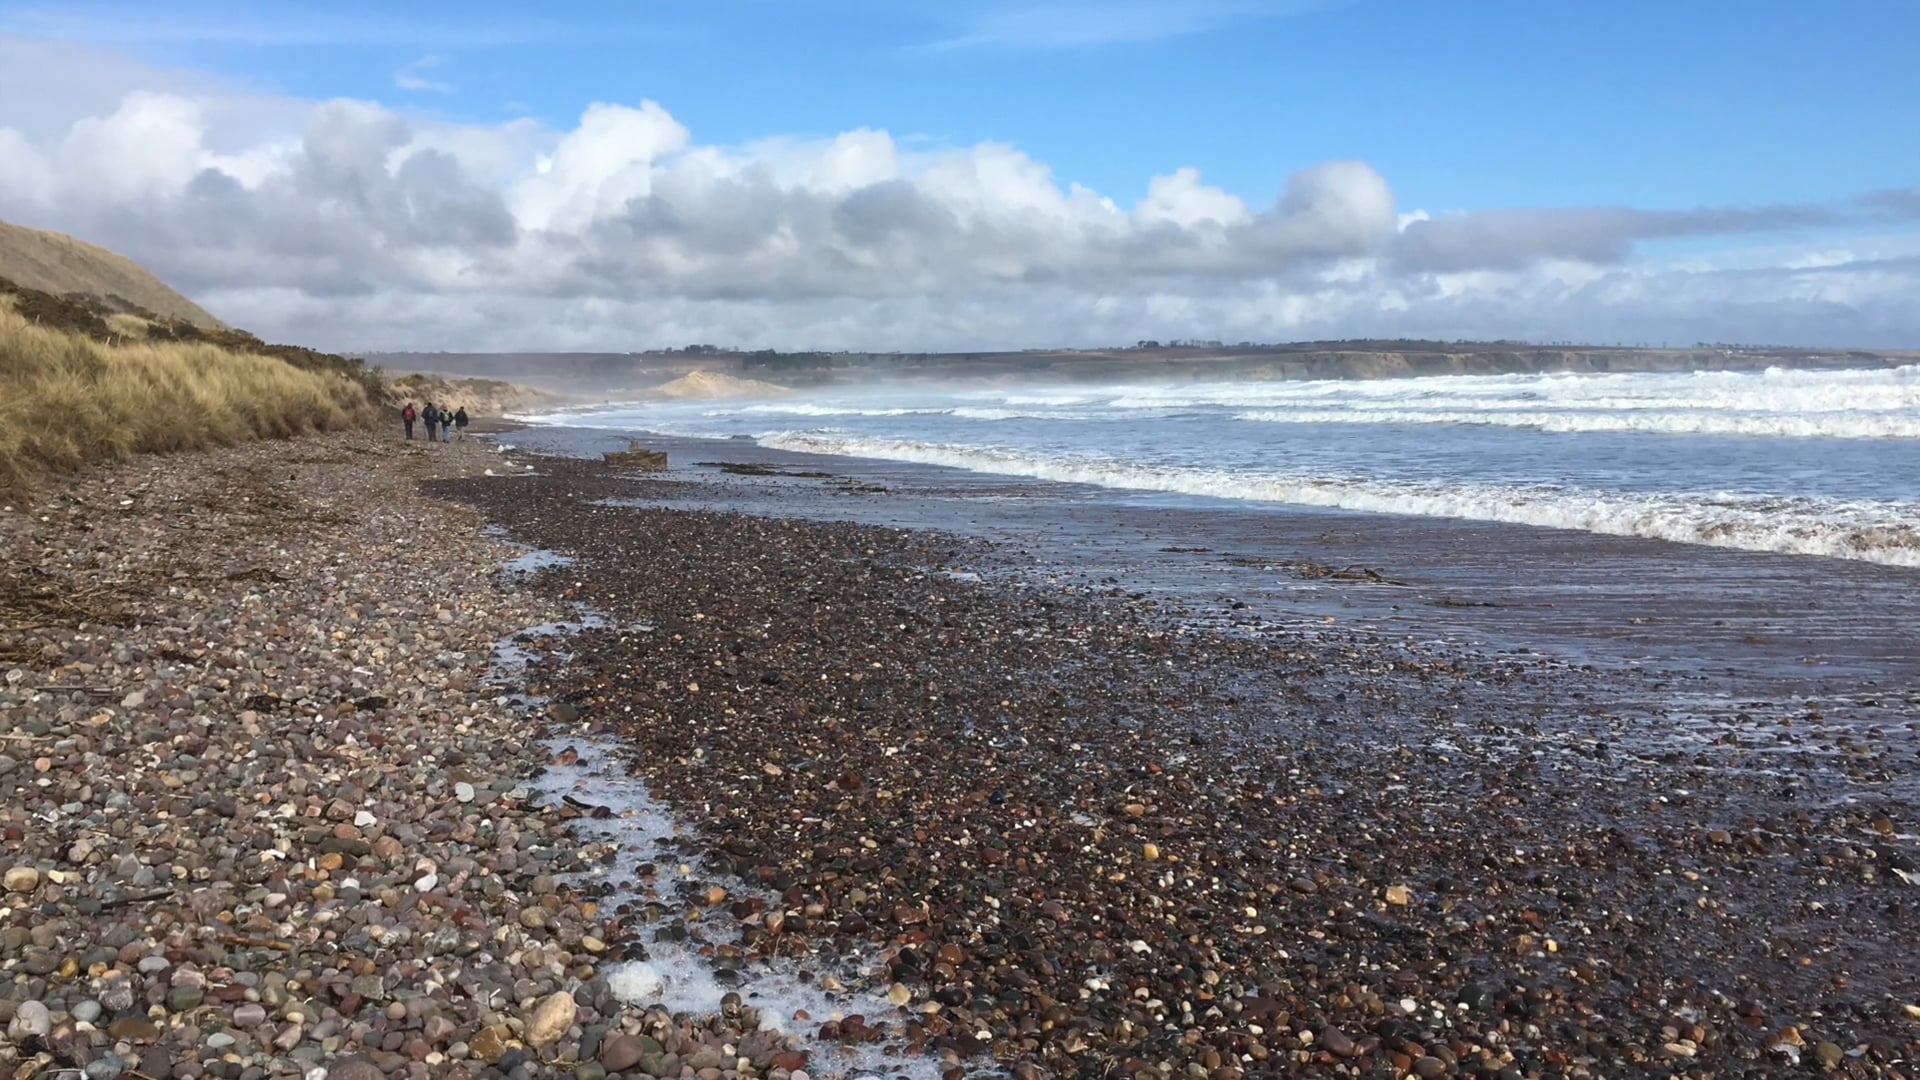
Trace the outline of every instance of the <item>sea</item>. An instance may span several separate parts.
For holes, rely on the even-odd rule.
[[[1304,507],[1564,530],[1709,547],[1920,569],[1920,366],[1856,370],[1450,376],[1357,381],[1129,382],[1098,384],[881,382],[803,390],[778,399],[614,404],[532,418],[547,423],[707,439],[745,439],[772,450],[940,467],[1108,491],[1121,500],[1160,506]]]

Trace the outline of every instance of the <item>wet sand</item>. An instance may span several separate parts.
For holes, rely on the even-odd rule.
[[[553,460],[538,478],[434,484],[435,494],[472,501],[520,540],[578,558],[546,586],[606,613],[546,689],[630,750],[629,768],[704,838],[709,860],[777,898],[737,917],[716,951],[842,963],[845,979],[894,993],[905,1011],[822,1034],[862,1040],[869,1022],[927,1053],[1077,1074],[1231,1076],[1304,1070],[1367,1075],[1768,1075],[1797,1065],[1862,1072],[1897,1070],[1919,1045],[1920,977],[1913,972],[1913,737],[1912,572],[1519,529],[1341,514],[1210,512],[930,469],[815,459],[714,442],[666,444],[679,468],[660,477],[620,477],[589,461]],[[513,442],[595,451],[615,446],[601,435],[529,430]]]

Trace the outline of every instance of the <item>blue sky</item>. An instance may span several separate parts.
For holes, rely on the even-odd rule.
[[[660,100],[707,142],[738,143],[774,133],[828,135],[861,125],[958,144],[1006,140],[1042,156],[1064,177],[1127,196],[1170,162],[1199,167],[1215,182],[1249,198],[1267,198],[1300,162],[1360,157],[1396,179],[1404,201],[1460,208],[1586,204],[1655,207],[1802,201],[1910,184],[1920,177],[1920,4],[1869,1],[1833,7],[1775,0],[1568,4],[1398,1],[981,5],[871,2],[581,3],[530,16],[533,5],[422,0],[410,4],[297,3],[125,5],[67,1],[56,5],[0,4],[2,26],[45,29],[122,44],[153,60],[219,72],[299,96],[397,99],[459,119],[484,122],[527,113],[560,125],[593,101]],[[393,72],[431,56],[418,74],[455,92],[398,93]]]
[[[1145,198],[1154,179],[1187,167],[1259,213],[1286,190],[1290,176],[1324,162],[1359,161],[1387,180],[1398,214],[1627,209],[1637,212],[1840,206],[1872,192],[1920,187],[1919,4],[1870,1],[1827,7],[1770,0],[1587,4],[1386,0],[998,0],[962,5],[870,0],[527,4],[459,2],[292,4],[22,2],[0,2],[0,35],[133,61],[170,87],[189,73],[215,88],[195,91],[315,105],[344,97],[372,102],[417,127],[497,131],[517,120],[563,138],[590,104],[658,102],[699,146],[740,151],[763,140],[827,140],[860,128],[884,132],[903,154],[1007,145],[1042,165],[1062,190],[1078,183],[1127,208]],[[1596,261],[1619,269],[1657,259],[1747,259],[1743,253],[1805,246],[1807,259],[1911,257],[1911,214],[1896,222],[1848,211],[1810,224],[1804,214],[1755,215],[1749,225],[1639,229]],[[58,102],[0,103],[0,124]],[[209,128],[205,145],[234,137]]]

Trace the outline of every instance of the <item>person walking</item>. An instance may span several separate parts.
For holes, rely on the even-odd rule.
[[[409,400],[400,412],[406,439],[410,440],[414,439],[414,426],[417,416],[413,403]]]
[[[466,430],[470,423],[470,419],[463,405],[455,413],[454,422],[460,441],[464,441],[467,434]]]
[[[427,442],[439,442],[439,426],[441,419],[440,410],[429,400],[422,411],[421,416],[425,424]]]

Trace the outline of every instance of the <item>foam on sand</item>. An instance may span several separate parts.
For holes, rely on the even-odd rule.
[[[878,1074],[932,1080],[940,1071],[930,1058],[904,1056],[895,1040],[852,1048],[816,1037],[821,1023],[858,1013],[878,1029],[886,1018],[906,1018],[878,992],[859,989],[830,990],[827,986],[859,986],[865,975],[884,970],[877,957],[838,971],[819,971],[810,979],[789,964],[760,961],[741,971],[736,985],[701,955],[702,941],[692,936],[684,941],[656,940],[645,942],[646,958],[621,961],[603,969],[610,987],[624,1002],[637,1007],[663,1006],[671,1012],[709,1014],[720,1011],[726,994],[737,991],[746,1006],[759,1010],[761,1028],[799,1038],[809,1052],[809,1075],[820,1077]],[[638,896],[650,889],[664,894],[683,880],[711,880],[698,859],[684,856],[680,840],[690,834],[629,770],[616,743],[603,737],[549,739],[550,750],[574,749],[579,757],[571,764],[555,764],[532,786],[535,793],[555,801],[565,797],[609,808],[609,817],[574,819],[573,828],[582,840],[618,845],[617,857],[589,873],[625,896]],[[699,938],[730,941],[739,927],[722,908],[711,908],[701,917]],[[778,901],[773,895],[728,882],[729,894]],[[639,867],[649,862],[659,868],[652,886],[643,886]]]
[[[704,942],[736,938],[740,926],[723,907],[709,908],[686,940],[646,940],[644,956],[612,962],[600,969],[617,998],[638,1009],[659,1005],[673,1013],[715,1014],[723,1010],[726,995],[737,992],[746,1006],[758,1010],[761,1029],[790,1037],[809,1052],[807,1074],[817,1078],[880,1076],[933,1080],[941,1071],[935,1059],[907,1054],[897,1036],[880,1043],[849,1047],[817,1037],[820,1024],[857,1013],[872,1019],[868,1027],[896,1035],[905,1016],[878,991],[861,988],[887,969],[877,956],[834,969],[818,968],[804,974],[787,962],[758,961],[737,973],[724,973],[702,954]],[[576,877],[606,883],[617,897],[673,899],[666,894],[682,881],[719,879],[683,853],[682,839],[691,834],[633,773],[613,739],[584,733],[578,738],[554,738],[546,742],[557,761],[527,786],[536,797],[553,803],[567,798],[605,808],[608,815],[575,818],[570,825],[578,840],[615,846],[615,857]],[[495,645],[490,679],[502,685],[517,682],[543,655],[518,643],[520,638],[561,638],[590,626],[610,625],[606,617],[582,606],[578,622],[533,626]],[[565,564],[556,553],[533,550],[501,567],[504,574],[516,574],[516,565],[532,564],[531,574]],[[730,894],[780,902],[773,895],[728,882]],[[658,872],[650,877],[640,873],[642,864],[653,864]],[[577,754],[563,763],[560,752],[571,747]],[[522,705],[537,706],[540,701],[520,695]],[[634,632],[651,632],[651,626],[635,625]]]

